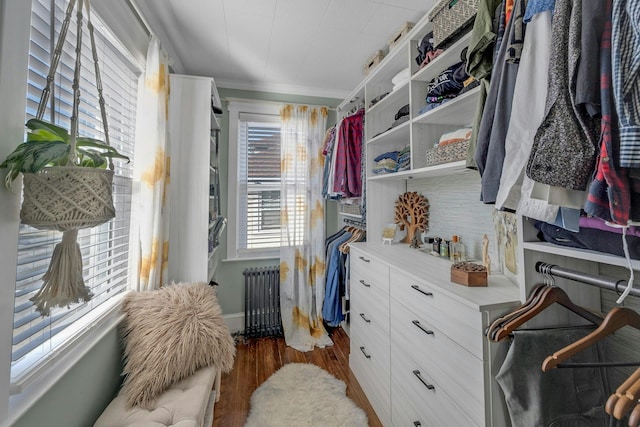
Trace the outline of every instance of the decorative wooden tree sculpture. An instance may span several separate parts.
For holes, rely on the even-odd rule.
[[[411,243],[416,236],[416,232],[421,232],[427,230],[428,220],[428,212],[429,204],[427,199],[422,195],[415,192],[408,192],[399,196],[395,206],[395,223],[399,225],[400,231],[406,228],[407,232],[406,237],[400,241],[403,243]]]

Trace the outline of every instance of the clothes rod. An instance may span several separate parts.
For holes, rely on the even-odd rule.
[[[543,274],[549,274],[558,277],[580,282],[605,289],[612,290],[619,294],[623,292],[627,284],[627,280],[618,280],[607,277],[580,272],[540,261],[536,263],[535,268],[536,272]],[[640,296],[640,288],[632,288],[629,295]]]

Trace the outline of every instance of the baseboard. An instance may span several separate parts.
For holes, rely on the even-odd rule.
[[[235,313],[222,316],[223,317],[231,333],[241,332],[244,331],[244,312]]]

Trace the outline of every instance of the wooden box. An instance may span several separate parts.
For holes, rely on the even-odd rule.
[[[396,47],[404,38],[411,30],[415,24],[411,22],[406,22],[392,37],[387,43],[390,51]]]
[[[458,284],[471,287],[479,287],[488,285],[487,272],[485,267],[481,265],[468,262],[460,262],[452,265],[451,268],[451,281]]]
[[[385,55],[383,51],[382,50],[378,50],[372,55],[366,63],[363,68],[364,74],[367,75],[381,62]]]

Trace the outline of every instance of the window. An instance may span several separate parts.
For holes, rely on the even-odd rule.
[[[240,150],[239,170],[240,174],[239,211],[247,214],[242,216],[240,227],[247,232],[241,233],[240,246],[249,250],[279,247],[280,243],[280,132],[279,117],[241,114],[239,126],[240,130],[238,143]]]
[[[129,246],[133,166],[138,70],[128,53],[93,14],[92,18],[95,28],[95,35],[106,107],[111,145],[133,160],[129,163],[116,161],[113,191],[117,217],[98,227],[80,230],[78,241],[83,257],[83,276],[93,295],[91,301],[52,310],[49,317],[41,317],[30,300],[42,284],[41,278],[48,266],[55,245],[60,241],[61,233],[44,231],[21,225],[19,233],[11,369],[12,392],[19,392],[43,363],[62,349],[111,306],[115,296],[121,295],[129,286],[131,276]],[[51,56],[62,22],[67,4],[67,0],[33,0],[32,10],[26,120],[35,116],[42,89],[45,85]],[[52,90],[52,101],[44,118],[69,129],[72,104],[71,84],[75,59],[76,25],[74,11]],[[85,25],[83,32],[80,114],[78,123],[80,135],[103,139],[103,130],[88,32]]]
[[[229,230],[237,230],[235,238],[229,238],[228,245],[228,258],[278,257],[281,243],[280,220],[280,128],[279,105],[233,101],[229,105],[230,114],[229,209]]]

